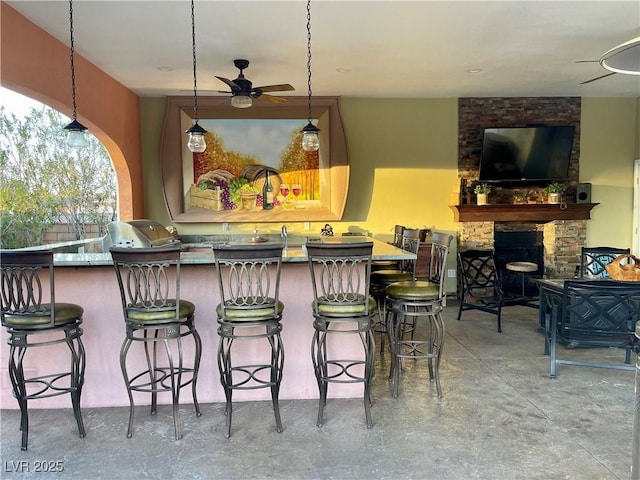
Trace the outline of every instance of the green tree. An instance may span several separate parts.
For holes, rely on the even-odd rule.
[[[107,152],[94,136],[88,135],[88,146],[76,151],[66,146],[66,135],[63,128],[70,120],[46,106],[39,109],[32,108],[23,119],[8,113],[0,105],[0,245],[4,248],[16,248],[42,244],[44,233],[56,223],[68,223],[78,240],[84,239],[87,224],[98,224],[103,232],[107,223],[115,219],[117,214],[117,190],[113,166]]]

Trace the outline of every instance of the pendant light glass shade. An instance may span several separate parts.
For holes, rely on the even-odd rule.
[[[194,118],[195,122],[193,126],[186,131],[189,137],[187,145],[190,151],[194,153],[203,153],[206,149],[205,135],[207,131],[199,125],[198,120],[197,89],[196,47],[195,26],[195,14],[194,1],[191,0],[191,11],[192,33],[192,48],[193,70],[194,108]]]
[[[309,152],[314,152],[319,150],[319,139],[318,135],[319,129],[310,122],[302,129],[303,136],[302,141],[302,147],[304,151]]]
[[[76,120],[73,121],[63,128],[67,131],[67,145],[72,148],[77,149],[85,147],[87,144],[87,139],[85,133],[88,130],[83,125]]]
[[[194,125],[185,132],[189,135],[188,143],[188,147],[191,152],[198,153],[203,153],[206,149],[206,145],[205,136],[206,130],[199,125],[197,121]]]

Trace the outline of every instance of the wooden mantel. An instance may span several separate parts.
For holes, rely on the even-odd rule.
[[[458,222],[483,222],[487,221],[500,222],[532,222],[543,223],[556,220],[590,220],[590,210],[599,203],[591,203],[577,204],[573,203],[565,204],[541,204],[503,204],[477,205],[456,205],[450,206],[454,213],[454,220]]]

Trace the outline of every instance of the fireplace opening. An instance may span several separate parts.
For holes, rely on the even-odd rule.
[[[505,293],[517,295],[522,293],[523,285],[523,279],[522,274],[506,270],[506,264],[510,262],[531,262],[538,265],[538,270],[529,274],[525,275],[524,288],[525,295],[532,296],[538,296],[538,287],[529,281],[531,277],[542,277],[544,272],[543,243],[543,233],[536,231],[509,231],[507,232],[494,232],[494,239],[495,258],[496,266],[501,271],[503,289]]]

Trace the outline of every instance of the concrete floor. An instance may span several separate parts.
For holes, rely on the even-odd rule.
[[[148,416],[148,406],[137,409],[133,439],[126,439],[127,408],[82,409],[88,437],[80,440],[71,410],[31,410],[29,451],[20,451],[19,414],[14,410],[2,410],[1,478],[128,479],[136,478],[166,479],[510,479],[628,479],[630,470],[634,380],[634,372],[559,365],[557,380],[549,379],[549,359],[543,356],[543,336],[537,332],[537,311],[523,307],[508,307],[503,314],[503,334],[495,333],[495,317],[481,312],[464,312],[462,322],[455,321],[457,307],[452,301],[446,311],[447,335],[441,369],[443,398],[438,400],[434,385],[429,384],[425,363],[407,362],[398,399],[392,399],[387,379],[389,355],[379,356],[373,389],[373,429],[366,429],[362,399],[328,400],[323,428],[316,427],[317,400],[281,401],[284,432],[277,434],[270,402],[235,403],[231,439],[224,439],[223,404],[202,404],[202,416],[198,419],[189,403],[181,408],[185,434],[181,441],[174,441],[171,408],[163,405],[155,417]],[[570,350],[560,347],[560,356],[601,358],[605,355],[623,361],[624,353],[617,350]],[[63,468],[61,473],[34,472],[46,461],[53,470]]]

